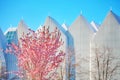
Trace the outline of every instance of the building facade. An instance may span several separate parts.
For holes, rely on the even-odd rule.
[[[46,18],[45,22],[39,29],[44,26],[49,27],[50,31],[52,31],[57,27],[59,31],[60,29],[61,34],[61,38],[64,42],[64,44],[61,49],[66,53],[65,60],[66,61],[62,64],[60,65],[64,66],[64,70],[62,71],[65,71],[64,78],[64,80],[96,80],[92,77],[95,75],[92,72],[97,69],[95,69],[92,64],[94,61],[91,60],[94,59],[95,59],[95,53],[96,55],[94,48],[98,48],[106,46],[112,49],[113,49],[113,55],[120,56],[120,35],[120,17],[111,11],[109,11],[105,19],[101,25],[98,25],[94,22],[89,23],[82,14],[79,16],[77,18],[72,24],[70,27],[66,27],[66,25],[60,25],[56,20],[49,16]],[[23,20],[22,19],[16,28],[10,28],[3,34],[1,30],[0,33],[0,38],[1,36],[0,43],[0,48],[1,48],[5,49],[6,45],[5,44],[13,42],[17,44],[18,44],[18,42],[22,36],[23,34],[27,34],[29,31],[29,29],[27,25],[25,24]],[[8,54],[4,55],[3,53],[4,52],[0,53],[5,61],[5,66],[7,71],[9,72],[18,70],[18,67],[16,66],[17,62],[16,56]],[[8,80],[9,80],[15,77],[15,74],[7,74]],[[120,78],[117,74],[114,79],[119,79]],[[119,72],[120,72],[120,71],[116,71]],[[98,78],[95,79],[97,80]],[[37,33],[37,30],[36,31]]]

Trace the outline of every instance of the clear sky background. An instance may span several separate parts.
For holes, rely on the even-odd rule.
[[[98,23],[102,23],[105,17],[110,10],[111,8],[113,12],[120,16],[120,0],[0,0],[0,27],[3,31],[4,32],[11,24],[14,27],[16,27],[22,18],[25,22],[31,29],[36,30],[39,26],[43,24],[47,16],[50,16],[57,20],[61,25],[64,22],[69,25],[71,25],[74,21],[81,13],[82,10],[82,14],[90,23],[93,20]]]

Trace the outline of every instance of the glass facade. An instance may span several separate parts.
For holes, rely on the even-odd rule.
[[[6,69],[9,74],[7,74],[7,80],[11,80],[16,77],[16,74],[15,74],[11,72],[15,72],[18,71],[17,60],[16,56],[13,54],[5,54],[6,65]],[[9,45],[11,42],[12,42],[16,44],[18,43],[17,30],[17,29],[12,30],[12,28],[8,29],[8,30],[5,35],[6,39]],[[17,78],[17,80],[18,80],[18,79]]]
[[[8,42],[9,43],[10,43],[12,42],[17,43],[18,39],[17,41],[17,31],[8,31],[6,35],[5,35]]]

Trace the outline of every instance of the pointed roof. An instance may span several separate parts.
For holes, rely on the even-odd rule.
[[[22,30],[28,29],[28,27],[25,23],[24,20],[21,20],[18,25],[17,29],[21,29],[19,30],[24,29]]]
[[[55,27],[56,27],[65,34],[66,31],[65,30],[55,19],[49,16],[48,16],[45,21],[44,26],[49,27],[51,28],[49,29],[53,31]]]
[[[84,33],[82,32],[87,33],[92,32],[92,28],[90,24],[88,22],[84,17],[84,16],[81,15],[77,17],[77,18],[70,27],[69,29],[71,33],[72,31],[71,35],[73,33],[77,33],[81,32]]]
[[[50,29],[49,27],[50,31],[53,31],[56,26],[62,33],[61,35],[62,39],[65,39],[62,41],[66,42],[63,44],[66,46],[64,47],[72,45],[73,43],[72,37],[70,33],[68,32],[70,31],[66,31],[64,28],[64,27],[61,26],[56,20],[49,16],[48,16],[45,21],[44,26],[48,27],[49,25]],[[71,44],[70,42],[71,40]]]
[[[111,46],[115,46],[116,45],[117,47],[118,43],[120,46],[120,34],[119,36],[120,32],[120,25],[119,16],[114,13],[111,11],[109,11],[102,24],[101,25],[99,30],[96,34],[95,38],[94,39],[94,43],[102,45],[101,44],[107,45],[108,47],[108,45]]]
[[[98,33],[104,32],[104,34],[108,34],[107,33],[109,34],[110,31],[115,31],[120,27],[118,27],[120,24],[120,19],[119,21],[120,17],[111,11],[109,11],[103,22],[100,27],[99,32],[96,34],[100,34]]]
[[[102,26],[110,26],[111,24],[114,25],[119,25],[120,23],[120,17],[110,10],[107,15],[105,19],[102,24]]]
[[[17,30],[18,36],[18,40],[22,37],[23,33],[26,34],[29,32],[28,26],[27,26],[23,20],[21,20],[18,25]]]
[[[120,24],[120,16],[119,16],[116,14],[111,10],[110,11],[108,15],[109,16],[110,15],[114,17],[119,24]]]

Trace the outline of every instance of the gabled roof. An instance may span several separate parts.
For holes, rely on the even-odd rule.
[[[56,26],[63,34],[61,35],[65,35],[63,36],[65,37],[61,36],[63,40],[64,37],[65,39],[64,43],[65,41],[66,44],[64,45],[68,46],[73,45],[73,40],[71,35],[68,30],[67,32],[65,29],[65,28],[60,25],[56,20],[49,16],[48,16],[45,21],[44,26],[49,27],[47,26],[51,27],[49,28],[52,32]],[[70,43],[70,41],[71,41],[71,42]]]
[[[109,11],[103,22],[100,27],[98,32],[97,32],[95,37],[94,38],[94,43],[98,44],[102,44],[103,46],[103,44],[109,46],[107,45],[111,46],[120,45],[120,34],[119,36],[120,32],[120,25],[119,16],[118,16],[114,13],[111,11]]]
[[[21,20],[18,25],[17,30],[18,36],[18,40],[23,36],[23,32],[25,34],[27,34],[29,31],[28,27],[23,20]]]
[[[21,28],[28,28],[28,27],[24,21],[25,20],[21,20],[18,25],[18,29]]]
[[[119,24],[120,24],[120,16],[119,16],[116,14],[111,10],[108,15],[110,15],[114,17]]]
[[[120,23],[120,17],[113,12],[111,11],[109,11],[101,26],[110,26],[111,24],[114,25],[119,25]]]
[[[100,27],[99,31],[97,32],[97,36],[98,34],[101,35],[99,34],[103,35],[103,33],[106,34],[108,34],[108,36],[111,31],[114,32],[112,31],[116,32],[119,27],[120,23],[119,17],[120,19],[120,17],[111,11],[109,11],[103,22]]]
[[[80,32],[81,33],[88,33],[88,34],[93,32],[93,29],[86,19],[81,15],[77,17],[77,18],[69,28],[69,30],[71,33],[72,34],[76,33],[76,34]]]
[[[66,31],[65,30],[56,20],[49,16],[48,16],[45,21],[44,26],[49,27],[50,27],[50,30],[54,30],[55,26],[56,27],[65,34]]]

